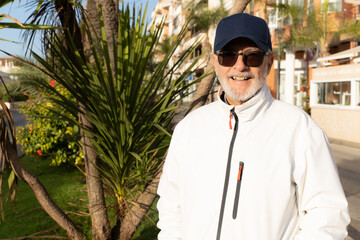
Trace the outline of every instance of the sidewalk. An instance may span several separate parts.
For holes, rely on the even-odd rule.
[[[335,161],[338,167],[341,182],[343,186],[349,205],[349,210],[351,218],[351,223],[349,227],[349,236],[346,240],[360,240],[360,149],[332,143],[331,144]]]

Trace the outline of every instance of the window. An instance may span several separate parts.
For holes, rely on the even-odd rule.
[[[351,85],[350,81],[347,81],[343,82],[335,82],[319,83],[318,86],[318,96],[319,102],[317,103],[323,104],[327,104],[346,105],[350,105],[351,101]]]
[[[201,55],[202,53],[202,46],[201,45],[195,49],[195,57],[197,57]]]
[[[321,3],[323,11],[326,9],[328,13],[329,12],[338,12],[342,11],[342,0],[322,0]],[[327,2],[327,6],[325,5]]]
[[[304,1],[302,0],[291,0],[290,3],[291,5],[295,5],[300,7],[304,7]]]
[[[269,15],[268,18],[268,24],[270,31],[271,32],[278,27],[277,24],[276,9],[274,8],[268,8]]]
[[[191,29],[191,37],[193,37],[197,36],[200,32],[198,28],[194,27],[192,28]]]
[[[175,30],[177,27],[178,29],[179,23],[179,17],[177,16],[175,17],[173,22]]]
[[[201,55],[202,53],[202,45],[200,45],[200,47],[199,45],[191,55],[191,59],[195,58]]]

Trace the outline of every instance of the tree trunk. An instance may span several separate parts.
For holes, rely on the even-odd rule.
[[[94,152],[94,147],[90,139],[91,136],[87,135],[84,130],[81,130],[81,143],[85,162],[86,180],[88,193],[89,207],[90,214],[92,222],[92,239],[102,239],[100,240],[110,239],[111,233],[110,224],[108,220],[107,210],[105,202],[103,186],[99,171],[97,169],[98,161],[98,157],[95,151]],[[87,118],[83,114],[79,114],[79,119],[81,126],[88,130],[94,128]],[[83,109],[82,104],[79,108]]]
[[[229,16],[238,13],[244,12],[244,11],[249,3],[252,1],[250,0],[234,0],[233,6],[230,10],[229,12]]]
[[[96,0],[87,0],[86,5],[86,9],[87,15],[90,20],[92,25],[94,28],[95,34],[90,28],[93,39],[96,39],[96,36],[101,38],[101,27],[99,19],[99,11],[97,5]],[[91,63],[94,63],[94,59],[91,53],[90,44],[88,39],[87,36],[84,36],[84,47],[85,55],[89,57]]]
[[[203,78],[201,82],[198,84],[193,100],[189,106],[188,110],[186,111],[186,115],[190,112],[201,106],[205,105],[206,102],[210,91],[212,87],[214,82],[215,74],[213,67],[211,54],[211,46],[210,44],[208,35],[207,35],[204,41],[203,46],[204,49],[210,49],[210,54],[208,54],[206,67],[205,68],[204,74],[212,72],[207,77]]]
[[[214,81],[215,74],[213,73],[208,76],[201,81],[198,86],[193,100],[188,109],[187,112],[188,113],[205,104]],[[234,0],[233,7],[230,9],[229,16],[238,13],[243,12],[251,0]],[[212,62],[211,53],[210,53],[205,70],[205,73],[210,73],[208,72],[214,71]],[[204,45],[210,46],[208,37],[207,35],[207,40],[205,44]]]
[[[156,197],[156,193],[160,178],[162,171],[162,164],[159,171],[152,180],[146,188],[144,192],[140,195],[136,202],[131,209],[126,215],[121,224],[120,229],[120,236],[117,240],[130,240],[134,233],[137,228],[145,217]]]
[[[103,185],[97,167],[97,163],[98,157],[96,153],[89,137],[82,129],[81,132],[81,141],[85,163],[86,179],[89,203],[89,209],[92,222],[92,239],[110,239],[110,224],[108,220],[107,210],[104,195]],[[62,26],[68,28],[69,32],[65,31],[65,35],[69,34],[74,41],[76,48],[84,59],[85,57],[81,33],[76,18],[75,11],[69,3],[68,1],[56,1],[55,6],[59,16]],[[90,121],[86,117],[83,113],[79,113],[79,122],[84,129],[93,130],[94,128]],[[87,111],[85,105],[78,103],[81,112],[86,113]],[[73,57],[73,64],[77,63],[74,53],[71,52],[69,47],[69,55]]]
[[[115,66],[114,51],[114,47],[117,43],[118,31],[118,5],[116,0],[95,0],[97,1],[100,6],[101,4],[102,10],[105,30],[107,41],[110,57],[111,66],[112,66],[113,72],[114,78],[115,76],[115,72],[114,70]]]
[[[35,196],[42,207],[48,214],[51,218],[55,220],[68,234],[69,238],[78,240],[85,238],[82,232],[74,223],[54,202],[49,195],[45,188],[39,180],[33,175],[25,169],[18,157],[17,152],[11,144],[8,138],[6,142],[1,144],[1,151],[4,152],[5,158],[10,164],[15,174],[22,180],[30,186],[33,191]]]

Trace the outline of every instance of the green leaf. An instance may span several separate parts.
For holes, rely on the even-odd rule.
[[[0,3],[0,8],[1,8],[10,3],[13,3],[15,1],[13,0],[2,0]]]
[[[10,174],[9,173],[8,182],[8,186],[10,190],[13,185],[15,181],[15,174],[12,170]]]
[[[151,70],[147,67],[153,59],[153,53],[160,39],[165,22],[160,23],[160,27],[150,26],[151,31],[147,32],[148,27],[145,20],[146,16],[146,10],[137,12],[135,7],[131,10],[127,7],[119,11],[118,30],[115,39],[114,49],[109,49],[110,39],[104,33],[105,25],[99,8],[100,24],[103,33],[99,36],[94,34],[92,25],[83,15],[81,32],[89,40],[91,57],[83,58],[80,50],[76,48],[73,39],[61,29],[62,35],[54,35],[49,41],[48,54],[44,57],[33,54],[39,65],[31,64],[44,74],[66,88],[73,100],[68,100],[60,90],[50,87],[48,83],[42,81],[40,86],[50,93],[48,100],[72,113],[74,117],[81,113],[90,121],[93,128],[84,128],[78,120],[77,126],[82,129],[93,145],[95,151],[99,157],[98,169],[105,184],[119,198],[126,198],[130,195],[138,193],[154,175],[168,146],[172,130],[172,121],[179,101],[185,96],[190,85],[185,81],[186,77],[195,71],[194,67],[199,59],[195,59],[189,67],[179,74],[175,74],[185,64],[199,43],[195,43],[188,50],[183,52],[175,63],[170,66],[170,61],[187,33],[187,24],[170,45],[168,53],[164,56],[164,60]],[[110,56],[114,57],[115,64],[111,65]]]
[[[14,41],[1,38],[0,37],[0,41],[4,41],[9,42],[20,44],[24,44],[25,43],[19,42]]]
[[[6,28],[21,29],[33,29],[37,30],[52,29],[61,29],[61,27],[48,26],[44,25],[28,24],[22,24],[22,26],[17,23],[5,22],[0,22],[0,29]]]

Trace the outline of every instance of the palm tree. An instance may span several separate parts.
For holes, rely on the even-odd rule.
[[[329,46],[330,42],[337,38],[342,33],[349,33],[354,37],[358,36],[358,31],[351,31],[359,27],[358,23],[355,22],[349,25],[336,21],[341,14],[337,12],[328,13],[329,8],[328,1],[325,1],[322,5],[313,9],[304,10],[304,6],[293,4],[280,4],[276,6],[279,11],[280,18],[288,18],[289,25],[285,26],[286,30],[283,36],[281,44],[286,51],[286,55],[287,57],[289,74],[287,74],[286,84],[287,92],[287,100],[289,103],[293,103],[294,97],[294,64],[295,66],[294,57],[294,52],[298,50],[304,50],[315,49],[320,50],[319,55],[321,57],[329,54]]]
[[[87,182],[90,214],[92,221],[92,231],[94,239],[106,239],[110,234],[110,225],[108,220],[103,187],[97,167],[98,163],[98,157],[90,140],[91,137],[81,132],[82,137],[81,140],[84,157]],[[55,22],[49,22],[49,17],[51,18],[54,14],[59,19],[61,26],[68,29],[64,34],[72,38],[77,49],[83,58],[92,58],[89,53],[90,45],[90,40],[85,38],[81,34],[77,18],[77,11],[82,11],[82,7],[77,2],[65,1],[45,1],[39,4],[39,10],[33,13],[31,23],[39,23],[39,21],[46,22],[47,24]],[[113,52],[114,45],[116,45],[116,39],[118,28],[117,13],[117,8],[114,1],[110,0],[91,1],[87,1],[87,10],[89,13],[89,18],[93,24],[94,28],[91,27],[92,37],[99,36],[101,32],[100,22],[98,12],[100,7],[104,13],[103,18],[104,30],[108,39],[107,44],[110,52]],[[90,129],[94,128],[85,115],[79,112],[79,120],[84,128]],[[114,54],[110,54],[110,60],[114,70]],[[70,51],[69,54],[73,59],[74,57]],[[48,32],[44,32],[45,37]],[[82,107],[81,102],[78,106]]]
[[[290,49],[309,49],[318,47],[320,50],[319,56],[322,57],[329,54],[329,44],[343,33],[350,34],[355,38],[359,36],[359,24],[355,21],[347,22],[349,21],[342,22],[336,21],[342,13],[336,12],[328,13],[329,8],[328,1],[324,1],[322,5],[312,10],[304,11],[303,6],[283,4],[277,6],[281,17],[287,17],[291,19],[291,26],[292,26],[284,37],[285,48]]]
[[[112,237],[107,230],[94,236],[99,238],[104,235],[107,239],[129,239],[149,208],[155,197],[157,177],[160,173],[162,158],[169,143],[171,124],[178,103],[181,99],[180,95],[188,86],[184,85],[185,78],[192,72],[196,61],[177,78],[174,74],[198,45],[194,44],[171,68],[167,70],[169,60],[186,33],[185,28],[181,32],[161,64],[151,74],[147,69],[151,52],[158,42],[162,28],[152,29],[151,33],[147,33],[142,13],[135,15],[135,6],[133,12],[136,20],[132,19],[129,8],[122,10],[119,14],[119,26],[113,51],[108,48],[108,40],[104,30],[104,21],[100,21],[101,33],[100,37],[93,33],[91,23],[82,15],[82,27],[76,22],[70,22],[67,11],[74,14],[68,5],[63,5],[60,12],[60,20],[64,26],[69,26],[59,35],[53,33],[48,41],[47,54],[49,59],[33,54],[41,66],[35,66],[53,79],[60,83],[71,92],[76,101],[70,101],[62,97],[61,94],[44,82],[39,82],[43,88],[53,92],[53,96],[57,96],[62,100],[50,99],[55,103],[60,104],[75,116],[80,115],[79,124],[88,142],[83,142],[84,146],[90,148],[97,156],[93,169],[101,173],[96,179],[102,181],[116,198],[118,205],[118,224],[114,227]],[[84,48],[80,45],[81,39],[85,34],[89,40],[92,59],[85,57]],[[114,56],[115,64],[111,63],[110,55]],[[39,186],[34,186],[34,192],[38,191]],[[99,16],[103,17],[103,13],[100,8]],[[84,125],[83,119],[89,122]],[[55,222],[60,220],[54,216]],[[93,174],[87,170],[87,175]]]

